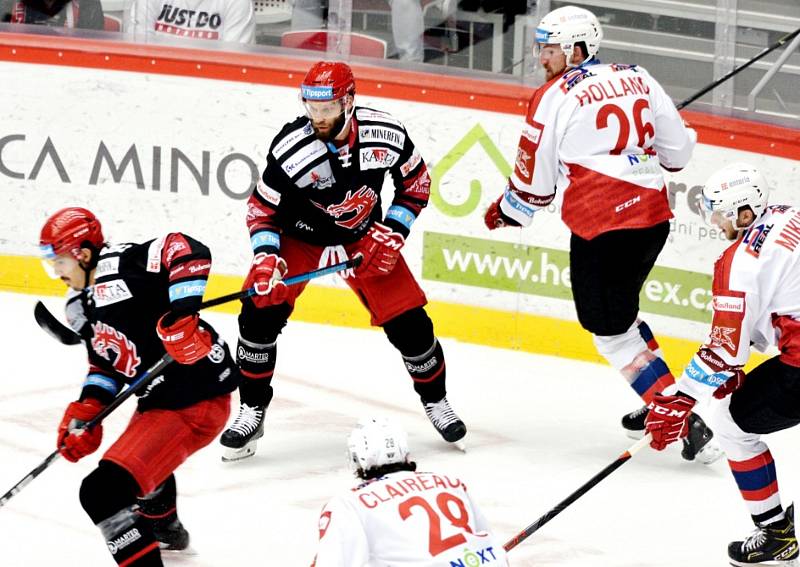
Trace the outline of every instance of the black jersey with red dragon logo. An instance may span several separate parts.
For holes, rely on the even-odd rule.
[[[127,383],[131,383],[166,353],[156,331],[157,320],[168,311],[188,314],[201,303],[211,265],[211,256],[207,247],[190,237],[179,233],[170,233],[165,237],[139,244],[131,243],[107,245],[100,252],[95,274],[95,283],[81,293],[80,300],[83,310],[82,335],[88,351],[90,365],[81,398],[92,397],[108,403]],[[225,344],[210,325],[201,320],[201,325],[212,334],[214,344],[208,356],[192,365],[170,364],[139,393],[139,409],[143,411],[152,408],[177,409],[233,391],[238,386],[239,374]]]
[[[301,117],[285,125],[270,146],[265,169],[248,202],[247,222],[254,252],[275,252],[279,247],[279,234],[286,234],[305,242],[322,246],[352,243],[364,236],[372,222],[381,221],[406,237],[413,221],[427,204],[430,191],[430,178],[425,164],[402,124],[390,114],[364,107],[355,107],[349,137],[341,147],[316,138],[309,118]],[[385,218],[382,211],[381,191],[387,173],[391,176],[394,187],[394,196]]]

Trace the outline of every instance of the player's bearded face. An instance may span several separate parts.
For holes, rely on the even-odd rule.
[[[307,115],[311,120],[312,126],[317,137],[322,140],[326,141],[334,137],[334,134],[339,132],[344,122],[345,110],[343,99],[331,101],[305,101],[304,104]]]
[[[307,115],[311,120],[312,127],[318,139],[325,141],[331,140],[337,134],[342,131],[346,118],[348,106],[351,103],[349,97],[344,97],[333,101],[304,101],[304,105]]]
[[[547,81],[562,73],[566,66],[566,56],[559,44],[535,44],[534,51],[535,56],[537,57],[545,72],[545,77]]]

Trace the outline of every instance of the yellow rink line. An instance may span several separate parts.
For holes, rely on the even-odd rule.
[[[535,315],[511,312],[447,302],[433,301],[426,307],[434,322],[437,335],[471,343],[594,362],[604,362],[595,349],[590,335],[576,322]],[[350,289],[331,288],[311,284],[299,299],[292,320],[357,328],[369,328],[369,317]],[[41,295],[63,295],[66,290],[60,281],[50,279],[44,272],[38,258],[25,256],[0,255],[0,290]],[[679,373],[694,353],[703,337],[695,341],[677,338],[657,336],[672,371]],[[242,277],[212,274],[206,294],[206,299],[233,292],[241,287]],[[213,309],[229,313],[238,313],[238,302],[232,302]],[[766,356],[755,353],[750,362],[748,368],[766,360]]]

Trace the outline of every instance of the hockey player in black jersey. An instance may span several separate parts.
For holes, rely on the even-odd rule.
[[[138,406],[127,427],[81,484],[80,499],[82,506],[101,531],[117,564],[141,567],[162,566],[160,548],[180,550],[188,547],[189,535],[177,517],[175,469],[192,454],[210,443],[222,430],[230,413],[230,394],[239,384],[239,372],[223,339],[193,311],[200,304],[212,263],[208,247],[179,232],[140,244],[131,243],[110,245],[105,243],[100,223],[92,212],[79,207],[61,209],[48,219],[41,231],[40,247],[52,275],[61,279],[74,294],[67,313],[70,325],[82,336],[88,351],[89,369],[78,400],[70,403],[58,428],[57,445],[62,456],[73,462],[97,450],[102,440],[103,425],[73,434],[73,430],[95,417],[123,388],[168,352],[175,360],[150,382],[138,399]]]
[[[244,301],[239,318],[240,336],[236,356],[243,378],[240,388],[241,403],[238,416],[222,436],[221,443],[228,448],[224,460],[237,460],[254,454],[256,440],[263,435],[264,415],[273,395],[271,381],[275,367],[278,337],[305,286],[286,287],[281,278],[361,255],[363,263],[344,279],[371,315],[371,324],[382,328],[403,359],[428,417],[446,442],[458,442],[467,434],[465,425],[452,410],[446,397],[444,355],[425,310],[426,298],[400,253],[414,222],[429,200],[430,178],[424,162],[403,125],[388,113],[354,105],[355,83],[351,69],[345,63],[319,62],[312,66],[301,84],[301,95],[307,114],[285,125],[272,142],[267,157],[267,165],[248,202],[247,222],[254,258],[244,287],[255,287],[258,294]],[[394,196],[385,216],[382,212],[381,190],[388,173],[394,185]]]

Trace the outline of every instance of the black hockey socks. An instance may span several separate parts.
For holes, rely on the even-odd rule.
[[[385,323],[383,329],[392,345],[400,351],[407,369],[414,383],[414,388],[424,402],[438,402],[446,396],[445,379],[445,362],[442,349],[434,334],[432,322],[422,306],[405,312]]]
[[[150,524],[156,539],[162,549],[177,550],[187,549],[189,542],[189,535],[178,518],[176,506],[177,495],[175,478],[173,474],[155,490],[143,498],[138,499],[138,514]]]
[[[117,564],[121,566],[150,567],[162,567],[159,545],[147,520],[136,513],[136,506],[134,505],[121,510],[98,524],[98,525],[106,541],[108,548]]]
[[[269,406],[273,393],[271,382],[276,363],[277,343],[264,344],[253,342],[240,337],[237,346],[237,363],[243,378],[239,387],[240,401],[251,406]]]
[[[80,491],[80,500],[84,509],[103,534],[110,552],[119,565],[142,567],[162,567],[159,548],[151,527],[146,520],[136,513],[136,495],[139,491],[138,484],[128,471],[117,465],[108,461],[101,460],[97,468],[84,479]]]
[[[424,402],[437,402],[443,399],[446,394],[445,378],[446,374],[445,360],[442,347],[435,337],[433,344],[424,354],[416,356],[402,356],[407,370],[413,381],[415,390],[420,396]]]

